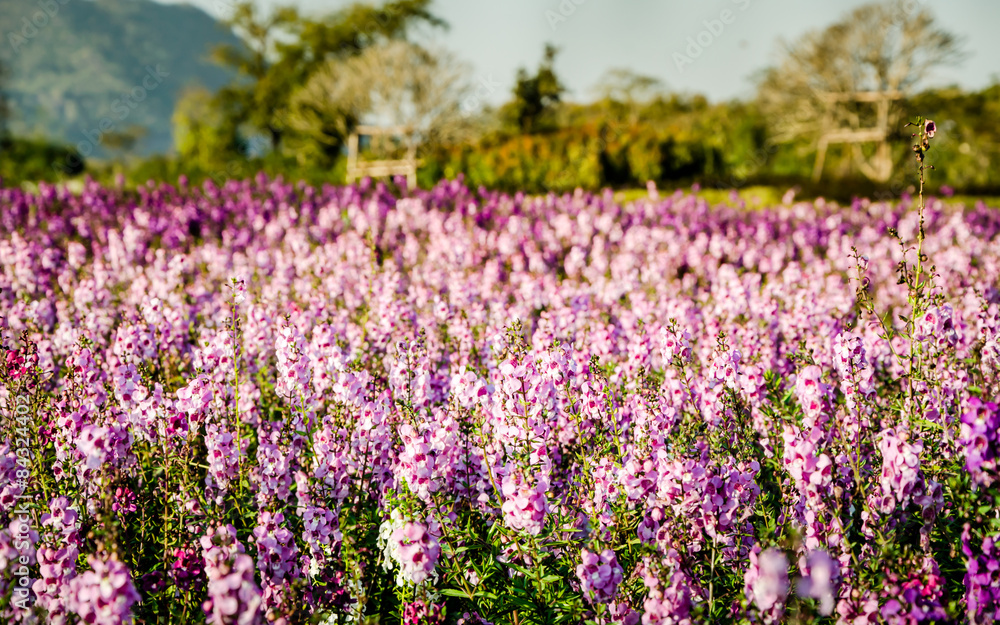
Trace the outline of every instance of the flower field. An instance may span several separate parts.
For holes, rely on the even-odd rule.
[[[218,186],[148,185],[130,193],[90,184],[78,196],[44,184],[37,193],[0,188],[0,309],[3,351],[0,367],[0,607],[4,622],[75,623],[531,623],[991,623],[1000,617],[1000,407],[1000,210],[926,198],[841,205],[793,200],[757,211],[733,202],[715,205],[683,192],[616,204],[611,193],[510,197],[445,181],[430,191],[392,192],[383,185],[313,188],[260,178]]]

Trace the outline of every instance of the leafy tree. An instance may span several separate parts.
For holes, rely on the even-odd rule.
[[[301,19],[296,9],[289,7],[279,7],[266,17],[260,15],[253,2],[239,2],[228,22],[246,46],[225,45],[217,47],[213,54],[216,61],[234,70],[238,77],[234,83],[220,90],[215,103],[231,127],[249,126],[253,129],[267,134],[273,146],[277,148],[281,142],[284,130],[278,116],[294,84],[294,76],[283,70],[293,63],[296,52],[294,44],[282,41],[295,35]]]
[[[826,125],[857,129],[874,125],[876,113],[871,104],[849,104],[831,109],[829,94],[849,94],[853,92],[898,92],[906,97],[927,78],[935,68],[958,61],[963,57],[960,39],[937,26],[931,13],[914,3],[896,1],[866,4],[857,8],[840,21],[822,30],[808,33],[795,42],[782,45],[780,64],[764,71],[759,78],[758,100],[762,110],[771,120],[771,129],[776,141],[787,142],[815,139]],[[888,111],[888,127],[899,127],[903,109],[897,105]],[[854,159],[861,162],[861,147],[854,145]]]
[[[340,146],[358,121],[410,128],[412,133],[410,139],[420,146],[433,146],[456,142],[469,137],[471,132],[459,106],[469,92],[466,66],[446,52],[429,50],[409,42],[397,41],[366,48],[364,52],[346,61],[328,61],[292,99],[291,127],[319,143]]]
[[[938,135],[935,140],[935,168],[933,180],[941,184],[984,192],[995,192],[1000,186],[1000,130],[995,122],[1000,116],[1000,80],[980,91],[967,93],[953,87],[925,91],[907,101],[907,109],[925,112],[927,117],[938,120]]]
[[[513,94],[515,98],[505,108],[521,133],[529,134],[543,130],[552,111],[560,101],[565,89],[554,72],[554,61],[559,49],[548,43],[545,48],[543,59],[535,75],[530,76],[525,68],[519,68]]]
[[[66,176],[74,176],[83,172],[86,166],[84,158],[73,148],[44,141],[8,136],[0,137],[0,178],[4,185],[17,184],[24,181],[57,181]]]
[[[392,39],[405,39],[418,22],[440,27],[446,24],[428,11],[431,0],[398,0],[376,7],[358,3],[318,20],[303,16],[293,7],[280,7],[263,17],[250,1],[237,4],[228,22],[247,44],[245,48],[223,46],[216,50],[215,57],[219,62],[235,70],[240,78],[219,93],[215,103],[230,126],[243,129],[246,133],[260,132],[266,135],[273,150],[280,151],[289,131],[288,118],[292,94],[331,60],[345,60],[359,54],[369,47]]]
[[[179,157],[190,168],[206,172],[215,168],[219,163],[244,156],[245,148],[238,137],[238,130],[232,119],[227,117],[214,105],[213,96],[210,92],[202,88],[193,88],[185,91],[176,105],[172,120],[174,135],[174,143]]]
[[[601,79],[596,90],[601,98],[619,118],[625,117],[632,126],[638,123],[642,106],[662,94],[663,82],[657,78],[639,74],[624,68],[617,68],[609,70]]]

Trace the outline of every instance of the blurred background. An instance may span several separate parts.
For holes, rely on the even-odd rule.
[[[781,194],[792,186],[804,195],[897,197],[910,191],[914,179],[907,122],[920,115],[936,120],[931,187],[946,194],[1000,195],[1000,37],[1000,4],[991,0],[808,0],[398,0],[385,2],[197,0],[161,3],[150,0],[0,0],[0,175],[5,185],[90,179],[133,186],[154,180],[222,183],[261,172],[316,184],[343,183],[349,174],[349,147],[356,144],[356,162],[418,159],[417,182],[424,187],[461,176],[470,185],[534,194],[610,187],[625,193],[644,193],[649,180],[666,189],[692,186]]]

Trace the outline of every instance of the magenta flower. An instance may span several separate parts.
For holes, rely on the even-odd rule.
[[[772,547],[759,553],[759,546],[750,552],[750,566],[745,575],[745,588],[748,599],[752,600],[765,623],[779,623],[784,612],[785,604],[789,589],[788,561],[784,553]]]
[[[839,563],[826,552],[821,550],[815,550],[808,553],[805,560],[805,566],[801,567],[804,574],[797,582],[796,589],[798,596],[805,598],[811,598],[819,601],[819,611],[821,615],[828,616],[833,612],[837,595],[837,584],[839,572]]]
[[[397,583],[401,585],[405,583],[421,584],[434,575],[435,568],[442,551],[437,537],[432,532],[432,527],[416,521],[404,521],[398,511],[394,511],[389,521],[384,524],[381,533],[381,540],[385,540],[385,556],[384,567],[389,568],[390,562],[399,568]]]
[[[615,552],[608,548],[598,554],[585,549],[581,553],[581,562],[576,569],[576,574],[585,598],[592,604],[608,603],[616,597],[619,585],[623,578],[623,572],[617,560]]]
[[[976,397],[969,399],[968,408],[961,416],[960,442],[965,452],[966,468],[972,476],[975,483],[984,486],[989,486],[997,479],[998,463],[1000,456],[1000,408],[996,402],[985,402]]]
[[[134,586],[129,572],[126,566],[114,557],[107,560],[102,560],[93,555],[88,557],[88,564],[92,569],[75,577],[69,584],[69,592],[66,604],[68,612],[77,614],[83,622],[98,625],[119,625],[131,623],[133,619],[131,611],[132,606],[139,601],[140,597]]]
[[[437,625],[444,622],[444,614],[441,606],[433,603],[429,604],[419,600],[411,603],[404,604],[403,610],[402,621],[403,625]]]

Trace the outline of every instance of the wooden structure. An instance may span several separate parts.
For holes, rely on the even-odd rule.
[[[900,91],[867,91],[863,92],[823,92],[818,94],[826,107],[812,179],[816,181],[820,180],[828,146],[832,143],[849,143],[856,144],[872,142],[877,144],[875,155],[871,163],[861,162],[862,173],[873,180],[881,182],[887,181],[891,175],[892,167],[890,147],[888,142],[889,128],[889,112],[892,101],[902,99],[903,95]],[[875,106],[876,118],[875,126],[867,128],[842,128],[834,126],[834,112],[837,106],[845,103],[870,103]]]
[[[400,126],[392,127],[364,126],[358,126],[350,136],[348,144],[348,157],[346,177],[348,183],[366,177],[382,177],[400,175],[406,176],[408,186],[415,187],[416,183],[417,168],[420,162],[416,157],[416,146],[409,128]],[[372,138],[373,145],[383,147],[386,138],[404,138],[406,145],[406,155],[404,159],[363,161],[359,157],[359,136],[368,136]]]

